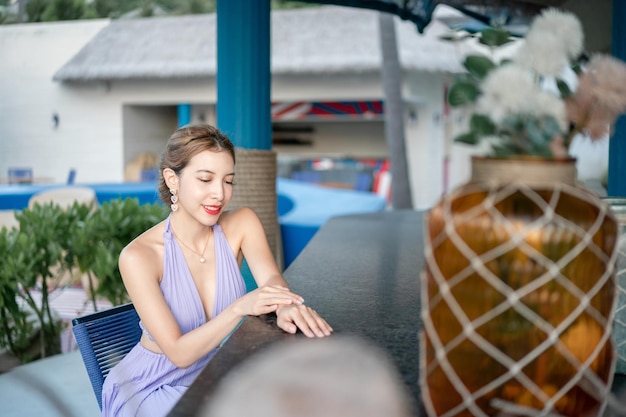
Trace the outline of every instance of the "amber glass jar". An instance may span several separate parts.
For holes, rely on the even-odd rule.
[[[611,330],[616,295],[615,260],[618,226],[610,208],[593,193],[577,185],[575,160],[501,159],[475,157],[472,161],[472,178],[468,183],[445,195],[426,217],[425,240],[426,266],[421,285],[424,326],[421,350],[421,387],[424,404],[429,416],[558,415],[577,417],[598,415],[603,412],[606,395],[610,390],[615,362]]]
[[[616,351],[616,368],[615,372],[619,374],[626,374],[626,198],[605,198],[602,200],[609,204],[617,220],[620,227],[620,236],[619,240],[616,267],[617,303],[615,315],[613,323],[613,340]]]

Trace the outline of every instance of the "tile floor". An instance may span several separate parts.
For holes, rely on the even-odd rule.
[[[6,373],[0,375],[0,401],[3,417],[97,417],[101,414],[79,351],[72,351],[36,361],[31,363],[19,366]]]
[[[94,309],[82,288],[69,287],[57,290],[50,294],[50,304],[67,323],[67,327],[61,335],[61,346],[64,353],[15,367],[8,372],[0,374],[0,401],[2,417],[100,417],[100,411],[85,368],[71,331],[70,320],[75,317],[91,313]],[[103,310],[112,306],[108,301],[98,301],[98,310]],[[38,293],[33,290],[32,295],[37,301]]]

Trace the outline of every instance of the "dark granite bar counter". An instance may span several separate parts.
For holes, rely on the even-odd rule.
[[[421,323],[420,316],[419,275],[424,266],[423,243],[423,213],[414,211],[390,211],[376,213],[334,217],[324,225],[285,272],[285,276],[291,287],[305,298],[306,303],[317,310],[333,327],[336,334],[350,334],[369,339],[387,351],[393,360],[416,401],[416,415],[425,415],[420,405],[418,340]],[[302,336],[286,334],[276,327],[274,315],[258,317],[247,317],[224,345],[171,412],[170,417],[197,416],[203,403],[210,400],[214,388],[222,377],[240,362],[277,341]],[[614,385],[614,392],[626,390],[626,377],[617,375]],[[618,414],[605,413],[609,417]]]

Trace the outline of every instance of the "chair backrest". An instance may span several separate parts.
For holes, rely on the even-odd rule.
[[[9,167],[8,170],[8,180],[9,184],[31,184],[33,181],[33,168],[23,168]]]
[[[97,196],[93,188],[77,186],[62,186],[43,190],[36,193],[31,196],[28,203],[28,207],[32,209],[36,203],[42,205],[50,203],[57,205],[65,209],[69,208],[75,203],[79,203],[86,204],[93,207],[97,205]]]
[[[103,383],[111,368],[117,364],[138,342],[141,336],[141,330],[139,326],[139,317],[132,303],[129,303],[73,319],[72,324],[72,329],[100,409],[102,408],[101,397]]]
[[[74,185],[76,177],[76,169],[73,168],[69,170],[68,176],[66,184],[69,185]]]

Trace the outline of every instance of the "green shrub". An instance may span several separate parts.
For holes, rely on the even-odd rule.
[[[44,357],[61,352],[59,335],[62,325],[60,319],[49,307],[49,293],[59,286],[62,278],[72,269],[74,258],[69,244],[71,237],[70,229],[72,225],[83,220],[89,212],[90,207],[76,204],[66,210],[49,203],[44,205],[38,204],[15,214],[20,227],[9,230],[3,228],[0,234],[0,251],[4,254],[0,261],[0,287],[2,301],[0,307],[0,325],[2,329],[0,344],[6,347],[22,361],[27,362],[38,357]],[[40,299],[34,298],[32,289],[38,290],[41,295]],[[38,346],[37,351],[33,351],[32,345]]]
[[[96,297],[106,298],[115,306],[129,301],[117,264],[118,256],[123,247],[144,231],[164,219],[169,211],[160,203],[140,205],[137,199],[126,198],[105,202],[99,207],[76,203],[70,207],[64,209],[52,203],[36,204],[15,214],[20,228],[0,230],[0,292],[0,348],[6,348],[23,362],[60,353],[60,332],[63,324],[49,306],[49,293],[60,287],[71,284],[79,277],[76,270],[88,275],[91,286],[97,280],[96,291],[88,291],[96,309]],[[32,288],[41,292],[41,300],[33,298]],[[33,353],[33,345],[37,345],[37,351]]]
[[[124,200],[119,199],[104,203],[87,217],[84,223],[78,224],[77,230],[73,231],[74,241],[73,250],[76,255],[80,270],[89,274],[90,284],[97,281],[97,288],[94,293],[107,299],[115,306],[129,301],[118,267],[118,256],[122,249],[137,236],[162,220],[167,216],[167,208],[159,203],[140,205],[137,199],[128,198]]]

